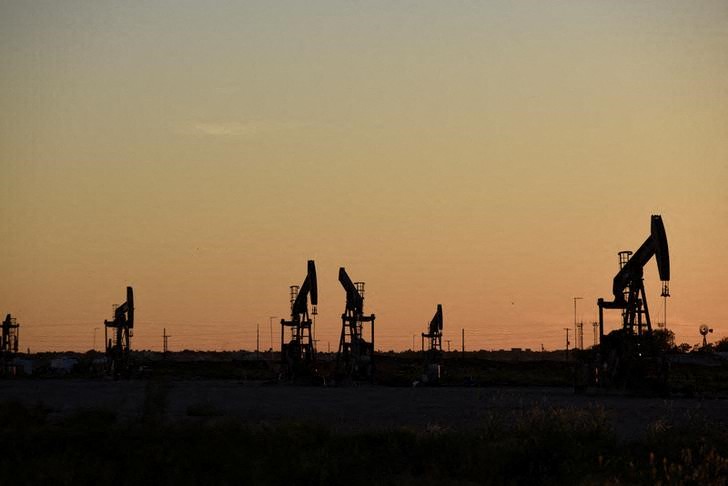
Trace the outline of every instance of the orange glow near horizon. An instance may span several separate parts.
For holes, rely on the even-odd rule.
[[[585,344],[591,344],[597,297],[609,298],[619,250],[635,250],[649,234],[650,214],[663,215],[671,253],[672,279],[666,319],[678,342],[699,343],[698,325],[705,323],[716,329],[710,340],[728,336],[727,292],[728,256],[728,62],[728,7],[725,2],[634,4],[627,2],[492,2],[487,5],[439,3],[248,2],[213,7],[157,1],[141,4],[68,2],[0,3],[0,102],[4,115],[0,127],[1,248],[0,313],[17,316],[23,350],[83,350],[103,345],[103,324],[130,284],[136,295],[135,349],[161,349],[163,327],[171,336],[170,349],[253,349],[259,324],[262,349],[270,347],[269,317],[275,316],[273,345],[278,349],[280,318],[289,315],[288,287],[303,282],[308,258],[316,261],[320,290],[316,334],[321,351],[338,346],[345,295],[336,278],[343,265],[353,280],[366,282],[365,311],[377,314],[377,348],[401,350],[416,344],[439,303],[444,307],[444,338],[459,350],[461,328],[465,328],[467,349],[564,348],[564,327],[573,327],[573,296],[579,296],[576,319],[585,321]],[[644,271],[653,324],[664,319],[655,260]],[[618,311],[607,315],[616,328]]]

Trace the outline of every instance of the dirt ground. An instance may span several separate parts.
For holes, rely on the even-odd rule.
[[[166,385],[152,384],[141,380],[117,381],[66,379],[28,380],[19,379],[0,382],[0,400],[17,400],[27,404],[41,403],[53,410],[50,416],[63,416],[82,408],[104,408],[115,411],[121,419],[132,419],[140,415],[150,387],[165,386],[165,418],[171,420],[193,420],[200,415],[215,415],[230,416],[253,422],[302,421],[320,423],[338,428],[387,427],[401,426],[414,428],[435,427],[474,428],[490,414],[506,414],[538,406],[583,409],[601,406],[613,422],[618,435],[625,439],[643,434],[649,424],[659,420],[678,423],[702,416],[721,422],[728,422],[728,399],[652,398],[621,396],[576,396],[570,388],[544,387],[480,387],[401,388],[377,386],[344,387],[340,388],[295,386],[216,380],[172,381]]]

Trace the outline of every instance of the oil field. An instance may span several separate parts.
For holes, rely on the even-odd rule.
[[[150,479],[159,484],[182,484],[248,482],[273,485],[282,482],[329,484],[352,484],[442,482],[449,484],[520,482],[550,483],[593,483],[720,482],[726,474],[724,413],[728,404],[728,365],[723,362],[678,365],[671,370],[682,387],[659,397],[650,392],[614,390],[584,394],[573,393],[573,361],[564,361],[562,353],[493,352],[444,353],[439,386],[412,386],[411,379],[423,371],[423,353],[400,353],[377,356],[377,374],[382,384],[335,385],[279,383],[278,365],[255,359],[255,353],[168,353],[132,352],[130,357],[139,367],[138,375],[127,379],[102,379],[93,368],[96,354],[79,355],[74,370],[60,377],[51,367],[32,378],[7,379],[0,383],[3,439],[9,444],[2,457],[3,470],[8,484],[33,484],[49,481],[75,485],[108,479],[126,485]],[[335,370],[336,356],[320,355],[321,367]],[[36,356],[36,361],[50,363],[55,356]]]
[[[5,443],[12,444],[1,460],[9,482],[32,484],[47,481],[74,484],[111,479],[124,485],[150,479],[159,484],[214,482],[350,484],[443,482],[450,484],[518,482],[539,483],[680,482],[719,483],[728,478],[726,411],[728,404],[728,338],[712,346],[706,339],[710,329],[701,327],[702,344],[691,351],[676,346],[671,331],[651,328],[642,269],[655,256],[665,297],[669,296],[670,258],[662,217],[653,214],[649,236],[636,252],[620,251],[620,270],[614,278],[614,301],[599,300],[598,339],[594,346],[569,350],[449,351],[442,349],[445,315],[441,303],[421,334],[420,351],[375,352],[375,314],[364,314],[364,282],[353,282],[342,266],[338,279],[345,295],[338,352],[317,351],[312,326],[318,302],[318,281],[315,262],[309,259],[303,285],[290,287],[290,318],[280,320],[280,351],[170,352],[165,328],[162,352],[132,350],[135,312],[133,287],[127,287],[125,302],[115,306],[113,320],[104,320],[106,352],[20,354],[19,323],[9,314],[3,323],[2,344],[3,371],[1,413]],[[605,334],[603,309],[621,309],[622,327]]]
[[[586,0],[401,1],[289,0],[192,1],[0,0],[0,310],[0,485],[522,485],[728,485],[728,89],[728,3],[724,0],[637,2]]]

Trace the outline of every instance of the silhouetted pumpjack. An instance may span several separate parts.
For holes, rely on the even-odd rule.
[[[19,325],[16,320],[8,313],[2,324],[2,332],[0,336],[0,359],[2,367],[0,371],[3,375],[12,375],[14,369],[13,360],[18,352],[19,340]]]
[[[312,315],[317,315],[316,308],[318,301],[316,270],[314,261],[309,259],[306,279],[301,286],[291,286],[291,316],[290,320],[281,319],[281,362],[283,375],[290,379],[306,375],[315,375],[315,348],[312,333],[312,321],[309,314],[308,303],[309,295],[312,307]],[[285,331],[286,327],[290,328],[291,334],[289,342],[285,342]]]
[[[650,235],[635,253],[627,251],[619,252],[621,269],[614,278],[613,285],[614,300],[609,302],[598,298],[600,338],[604,337],[603,309],[622,309],[623,319],[622,329],[627,333],[641,335],[651,333],[652,329],[643,281],[643,269],[650,259],[655,256],[662,285],[662,297],[669,296],[670,265],[667,239],[665,229],[660,215],[652,215],[651,220],[651,231]]]
[[[339,270],[339,281],[346,292],[346,306],[342,317],[342,327],[338,352],[337,351],[336,367],[338,372],[345,377],[351,379],[373,379],[374,369],[374,332],[375,314],[364,315],[364,282],[353,283],[346,272],[343,266]],[[363,323],[370,323],[370,342],[366,341],[363,336]]]
[[[115,308],[113,321],[104,320],[105,330],[106,351],[108,371],[116,378],[122,375],[130,373],[130,339],[133,335],[134,321],[134,299],[132,287],[127,287],[126,290],[127,297],[125,302]]]
[[[636,252],[625,251],[619,252],[620,268],[613,281],[613,290],[614,300],[608,301],[598,298],[600,339],[598,365],[595,371],[595,379],[599,385],[623,385],[629,387],[647,387],[651,382],[662,387],[667,383],[667,362],[652,336],[652,329],[643,280],[643,269],[652,257],[656,258],[660,278],[662,282],[662,297],[669,297],[670,264],[667,238],[661,215],[652,215],[650,234]],[[604,309],[622,309],[622,328],[604,335]]]
[[[442,342],[443,316],[442,305],[438,303],[436,312],[429,324],[427,333],[422,333],[422,347],[424,355],[425,372],[424,376],[428,383],[434,384],[438,382],[441,376],[442,358]]]

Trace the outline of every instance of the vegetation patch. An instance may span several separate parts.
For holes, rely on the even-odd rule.
[[[102,410],[82,410],[60,421],[48,421],[42,406],[27,407],[14,402],[0,403],[0,421],[7,426],[0,429],[0,439],[5,446],[0,461],[4,484],[189,484],[547,484],[600,484],[609,483],[650,484],[724,484],[728,478],[728,432],[721,426],[696,415],[690,423],[677,428],[666,420],[655,422],[644,437],[631,441],[618,441],[604,409],[533,408],[514,412],[487,415],[478,426],[464,431],[438,427],[377,429],[343,431],[305,423],[253,424],[227,417],[215,421],[160,423],[143,416],[133,421],[117,421],[113,413]],[[189,409],[190,415],[218,413],[201,405]]]
[[[189,405],[186,410],[186,414],[191,417],[216,417],[224,415],[223,412],[212,403],[210,402],[202,402]]]

